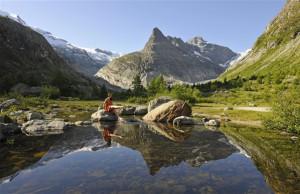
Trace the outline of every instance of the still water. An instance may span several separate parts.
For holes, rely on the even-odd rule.
[[[62,134],[33,137],[21,135],[15,137],[0,145],[0,194],[13,193],[98,193],[104,194],[115,193],[224,193],[232,194],[247,193],[263,194],[274,193],[300,193],[299,179],[300,159],[299,151],[287,152],[291,149],[300,150],[299,142],[291,142],[289,138],[280,136],[276,133],[244,128],[224,127],[220,129],[207,129],[201,126],[185,127],[176,130],[170,126],[151,123],[133,122],[129,118],[129,122],[118,124],[97,123],[87,127],[75,127],[67,130]]]

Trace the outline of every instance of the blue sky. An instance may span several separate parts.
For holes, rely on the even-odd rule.
[[[145,1],[141,0],[105,0],[67,0],[63,1],[53,0],[37,0],[33,1],[27,0],[0,0],[0,9],[12,13],[19,14],[28,24],[48,31],[59,37],[63,38],[74,44],[82,47],[99,48],[123,53],[127,53],[142,49],[145,43],[149,37],[153,28],[156,27],[160,28],[164,34],[179,37],[186,41],[195,36],[201,36],[208,41],[226,46],[238,52],[251,48],[256,39],[264,30],[269,22],[277,15],[284,5],[285,0],[166,0],[162,1],[158,0]]]

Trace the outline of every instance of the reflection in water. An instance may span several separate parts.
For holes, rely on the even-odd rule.
[[[22,147],[5,145],[8,155],[4,158],[0,158],[2,184],[0,184],[0,193],[113,193],[119,192],[130,193],[265,193],[273,193],[265,183],[262,176],[257,170],[250,159],[239,153],[237,149],[233,146],[221,132],[208,130],[204,128],[198,128],[190,127],[178,129],[174,129],[170,126],[158,124],[138,122],[130,122],[123,124],[117,123],[113,124],[97,123],[92,127],[77,127],[67,130],[62,135],[39,137],[39,141],[31,142],[33,137],[20,137],[19,141],[25,142]],[[26,159],[26,164],[12,170],[9,162],[13,159],[15,164]],[[36,156],[36,160],[29,160],[32,155]],[[19,152],[28,157],[21,158]],[[39,147],[33,149],[32,146]],[[14,152],[19,153],[14,156]]]
[[[289,136],[282,135],[275,131],[269,131],[265,130],[257,129],[235,127],[231,127],[223,127],[222,130],[233,142],[244,149],[251,157],[260,171],[263,173],[269,185],[273,188],[276,193],[286,193],[291,194],[295,193],[300,193],[300,141],[293,142]]]
[[[216,160],[228,157],[228,156],[237,151],[237,149],[228,142],[223,134],[220,132],[205,130],[198,130],[190,131],[192,130],[179,131],[162,124],[158,125],[158,124],[141,123],[136,127],[126,130],[122,125],[122,129],[117,132],[125,138],[121,139],[116,139],[116,141],[122,145],[139,151],[142,155],[149,169],[151,175],[153,175],[161,169],[159,168],[177,165],[184,161],[194,167],[199,167],[204,163],[211,160]]]

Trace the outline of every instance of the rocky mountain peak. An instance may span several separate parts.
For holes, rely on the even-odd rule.
[[[151,37],[150,35],[150,40],[155,41],[153,42],[158,42],[166,40],[166,38],[162,32],[161,32],[159,28],[155,27],[152,32]]]
[[[187,42],[193,45],[199,46],[200,45],[206,44],[207,42],[208,41],[204,40],[204,38],[199,36],[197,36],[193,38],[188,41]]]

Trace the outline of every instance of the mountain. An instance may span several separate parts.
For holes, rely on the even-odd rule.
[[[230,69],[220,76],[220,79],[225,79],[229,80],[238,77],[238,76],[248,78],[255,76],[265,79],[271,80],[271,83],[277,82],[278,83],[289,80],[296,80],[300,78],[300,0],[288,0],[284,8],[279,14],[268,26],[263,34],[258,38],[250,52]]]
[[[58,54],[61,57],[77,71],[89,77],[94,77],[98,70],[108,63],[113,59],[120,56],[119,54],[97,48],[98,49],[82,48],[74,45],[63,39],[58,38],[53,35],[49,32],[37,28],[33,29],[38,32],[44,36]]]
[[[235,58],[237,54],[225,47],[220,46],[208,43],[198,36],[187,42],[185,42],[178,38],[164,35],[158,28],[154,28],[149,40],[141,51],[134,52],[115,59],[107,65],[106,65],[95,75],[106,80],[112,84],[125,88],[130,88],[134,76],[139,75],[144,86],[155,77],[159,75],[163,75],[167,82],[172,83],[178,82],[181,83],[193,83],[215,78],[225,70],[225,67],[231,59]]]
[[[44,37],[40,34],[28,27],[11,18],[11,15],[0,16],[0,62],[0,89],[1,93],[7,92],[15,85],[19,83],[24,83],[33,86],[51,85],[60,88],[61,94],[63,95],[70,96],[91,97],[96,91],[96,86],[91,81],[75,71],[63,60],[56,53]]]

